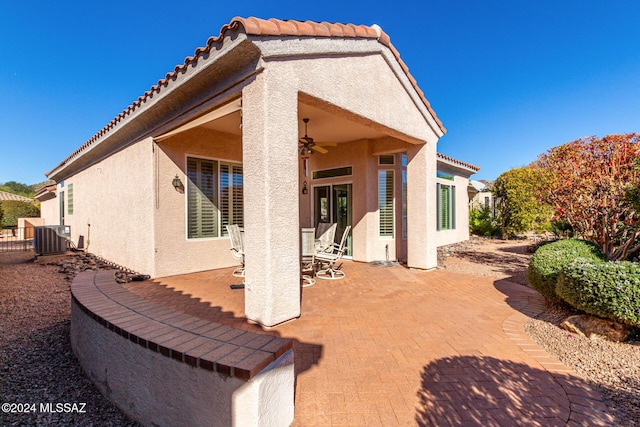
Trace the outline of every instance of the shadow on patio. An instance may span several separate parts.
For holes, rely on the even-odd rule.
[[[296,376],[316,365],[322,356],[322,345],[301,341],[293,337],[285,336],[273,329],[265,329],[258,325],[249,323],[243,315],[244,303],[244,290],[231,290],[228,285],[239,279],[230,276],[232,270],[224,269],[158,279],[141,282],[131,282],[124,286],[129,291],[139,296],[156,302],[180,312],[184,312],[193,316],[239,329],[291,339],[293,343]]]
[[[616,425],[612,418],[598,417],[597,410],[607,410],[600,401],[591,399],[587,390],[591,387],[587,382],[577,377],[541,370],[522,363],[488,357],[461,356],[440,359],[425,366],[422,375],[422,386],[419,392],[420,407],[416,415],[416,423],[421,426],[468,425],[488,426],[493,425],[522,425],[563,426],[570,420],[578,425]],[[567,392],[577,393],[569,402],[566,397]]]

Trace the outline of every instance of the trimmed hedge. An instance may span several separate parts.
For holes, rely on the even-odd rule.
[[[556,289],[557,295],[574,307],[597,316],[632,325],[640,326],[640,264],[626,261],[614,262],[596,262],[592,259],[578,258],[564,267],[559,277]]]
[[[576,258],[580,257],[596,261],[604,261],[605,258],[601,250],[597,245],[583,240],[573,239],[567,239],[554,242],[539,247],[534,254],[529,265],[528,272],[528,279],[531,286],[548,299],[556,300],[560,299],[556,292],[556,287],[559,275],[564,266],[568,264]]]

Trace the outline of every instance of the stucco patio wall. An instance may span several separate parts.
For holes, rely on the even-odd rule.
[[[146,426],[288,426],[293,420],[294,366],[290,340],[240,331],[172,311],[168,309],[130,294],[108,277],[108,272],[85,272],[77,276],[72,285],[71,332],[72,349],[86,374],[103,394],[129,417]],[[237,336],[223,344],[222,337],[207,339],[212,332],[196,333],[213,327],[215,331],[223,330],[226,336]],[[143,319],[141,313],[158,312],[157,320]],[[240,341],[239,336],[259,344],[231,345]],[[128,301],[135,311],[119,304],[117,300]],[[172,322],[182,325],[170,329],[167,325]],[[225,350],[230,348],[233,352],[225,356]],[[140,328],[144,323],[153,325]],[[139,329],[129,333],[126,329],[135,329]],[[204,354],[194,358],[200,352]]]

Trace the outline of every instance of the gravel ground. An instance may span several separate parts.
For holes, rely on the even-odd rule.
[[[129,420],[103,396],[85,376],[72,353],[69,338],[70,301],[68,276],[59,273],[60,267],[30,262],[33,253],[0,253],[0,403],[16,403],[13,408],[15,413],[0,411],[0,426],[138,426]],[[62,413],[39,407],[50,403],[55,411],[57,403],[67,403],[72,405],[61,407]]]
[[[565,318],[578,312],[569,306],[558,304],[547,304],[547,310],[536,319],[532,319],[524,329],[530,337],[561,361],[600,389],[607,405],[619,426],[640,426],[640,337],[637,331],[631,339],[624,343],[597,340],[593,340],[570,333],[559,326]],[[526,272],[531,255],[527,250],[533,243],[529,241],[480,239],[473,237],[470,241],[440,250],[440,267],[453,272],[509,280],[529,287]]]

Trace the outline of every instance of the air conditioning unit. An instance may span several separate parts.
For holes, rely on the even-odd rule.
[[[60,225],[55,225],[53,226],[40,226],[34,227],[34,250],[37,255],[48,255],[64,253],[67,251],[68,243],[71,234],[70,231],[70,226]]]

